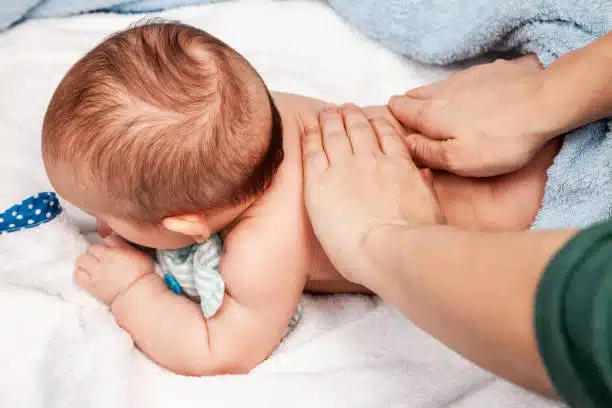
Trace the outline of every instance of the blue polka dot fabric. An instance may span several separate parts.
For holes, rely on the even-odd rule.
[[[4,212],[0,214],[0,235],[21,230],[25,228],[32,228],[50,221],[56,217],[61,213],[62,209],[55,193],[51,192],[43,192],[35,195],[24,200],[19,204],[13,206]]]

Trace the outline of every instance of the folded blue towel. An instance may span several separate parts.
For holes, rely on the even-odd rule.
[[[563,54],[582,47],[612,30],[612,0],[591,0],[582,2],[574,0],[477,0],[466,1],[450,0],[328,0],[333,8],[365,33],[394,50],[419,61],[435,64],[447,64],[495,51],[517,51],[524,54],[534,52],[546,66]],[[609,119],[583,127],[566,135],[563,147],[550,169],[542,207],[534,223],[533,228],[583,227],[603,219],[612,218],[612,132]]]
[[[53,17],[59,17],[96,11],[101,11],[123,13],[138,13],[159,11],[175,7],[197,4],[203,4],[212,2],[214,0],[0,0],[0,31],[5,29],[19,22],[30,18]]]

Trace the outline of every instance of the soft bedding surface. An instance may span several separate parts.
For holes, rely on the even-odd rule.
[[[394,309],[373,298],[343,295],[318,297],[304,296],[305,312],[299,326],[271,357],[249,375],[202,378],[186,378],[166,372],[145,359],[102,307],[75,289],[57,291],[60,297],[40,290],[44,283],[56,279],[69,286],[74,259],[87,245],[72,223],[84,233],[93,231],[93,220],[69,206],[66,214],[44,226],[0,237],[0,407],[135,407],[268,406],[325,407],[348,406],[401,407],[545,407],[554,405],[525,392],[478,369],[404,320]],[[324,4],[316,1],[245,1],[182,8],[161,14],[166,18],[180,20],[208,30],[241,51],[262,74],[271,89],[299,93],[340,103],[381,104],[391,95],[447,75],[448,70],[420,65],[395,55],[351,29]],[[107,35],[143,16],[99,14],[60,19],[30,21],[0,35],[0,134],[3,145],[0,151],[0,211],[37,192],[50,190],[41,161],[39,142],[43,113],[55,87],[72,62]]]

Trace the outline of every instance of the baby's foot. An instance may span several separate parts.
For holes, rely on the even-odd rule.
[[[76,263],[77,267],[74,274],[75,282],[97,299],[109,306],[117,296],[126,292],[139,280],[144,276],[150,273],[154,273],[154,267],[153,260],[148,256],[130,245],[116,234],[111,234],[104,239],[102,243],[89,246],[87,252],[79,256]]]

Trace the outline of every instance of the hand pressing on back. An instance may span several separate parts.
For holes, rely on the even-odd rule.
[[[333,108],[324,109],[320,114],[319,123],[305,124],[303,139],[305,201],[307,210],[316,235],[333,264],[348,280],[367,286],[373,275],[362,247],[372,231],[383,226],[412,226],[443,223],[444,219],[426,171],[420,172],[412,161],[399,133],[389,122],[381,118],[368,119],[358,107],[351,105],[341,110]]]
[[[522,167],[530,161],[541,147],[556,134],[550,134],[551,124],[546,122],[546,115],[538,107],[540,89],[543,83],[542,68],[535,56],[527,56],[513,61],[499,60],[492,63],[476,66],[460,72],[443,81],[408,91],[405,95],[392,97],[389,102],[389,109],[406,128],[416,131],[407,136],[406,141],[411,154],[418,163],[426,167],[445,170],[464,176],[484,177],[509,173]]]

